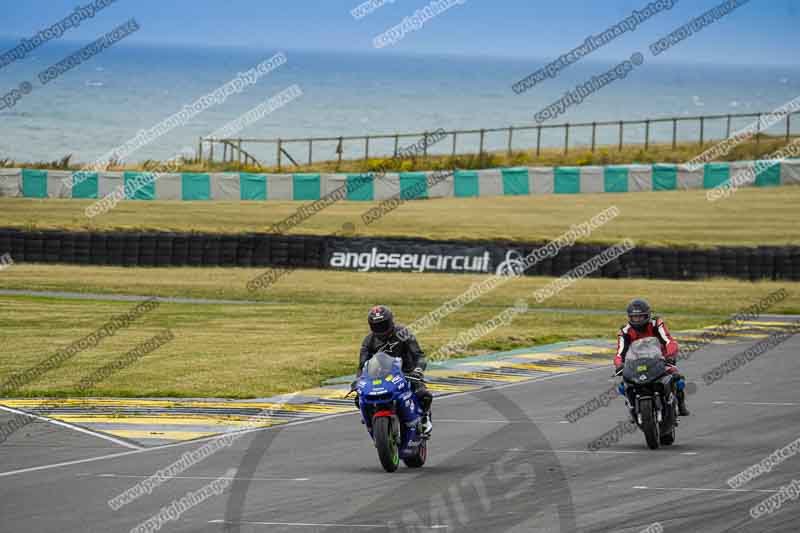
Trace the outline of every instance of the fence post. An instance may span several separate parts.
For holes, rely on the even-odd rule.
[[[313,145],[312,147],[313,142],[311,138],[309,138],[308,143],[308,165],[312,165],[313,157],[312,158],[313,150]]]
[[[702,149],[704,142],[704,118],[702,115],[700,118],[700,146]]]
[[[596,142],[596,122],[592,122],[592,129],[591,146],[591,150],[593,154],[595,152]]]
[[[730,137],[731,129],[731,115],[729,114],[727,115],[726,128],[726,139]]]
[[[369,157],[369,142],[370,138],[371,137],[367,136],[365,138],[365,161],[368,161]]]
[[[427,158],[427,151],[429,134],[426,130],[424,133],[423,140],[423,159]]]
[[[277,145],[277,162],[278,172],[282,171],[281,170],[282,145],[282,141],[279,137]]]
[[[757,119],[756,141],[756,146],[759,147],[760,141],[761,121],[761,113],[759,113]]]
[[[394,140],[394,158],[397,158],[398,154],[399,146],[399,136],[400,135],[396,134]]]
[[[513,126],[508,128],[508,148],[507,150],[508,152],[508,157],[511,158],[512,156],[512,148],[513,130]]]
[[[214,159],[214,141],[210,139],[209,144],[209,163],[213,163]]]
[[[480,133],[480,139],[479,158],[481,159],[483,158],[484,146],[484,142],[485,130],[481,128]]]
[[[541,140],[541,136],[542,126],[537,126],[537,143],[536,154],[538,158],[540,156]]]
[[[648,151],[649,147],[649,141],[650,125],[650,121],[648,118],[645,122],[645,151]]]
[[[201,136],[198,143],[198,163],[202,165],[203,161],[203,140]]]
[[[228,162],[228,144],[227,142],[223,142],[223,162],[226,163]]]
[[[342,161],[343,147],[343,139],[340,135],[338,142],[337,149],[338,158],[337,167],[337,171]]]
[[[624,125],[623,121],[619,121],[619,145],[618,147],[619,151],[622,151],[623,145],[623,129]]]
[[[568,152],[569,140],[569,123],[565,123],[565,139],[564,152],[565,156]]]
[[[787,113],[786,120],[786,141],[787,143],[790,139],[791,123],[790,124],[791,113]]]
[[[673,118],[673,124],[672,145],[672,149],[674,150],[676,149],[677,135],[677,119]]]
[[[242,141],[240,137],[237,142],[238,160],[238,161],[241,166],[242,160],[242,154],[241,147]]]
[[[453,134],[452,151],[452,157],[455,157],[456,155],[456,144],[457,134],[454,130]]]

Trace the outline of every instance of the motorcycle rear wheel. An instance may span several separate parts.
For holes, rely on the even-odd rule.
[[[675,442],[676,432],[674,424],[671,429],[668,433],[664,433],[660,435],[660,444],[667,446],[671,445]]]
[[[640,412],[642,420],[641,429],[645,435],[646,443],[650,449],[658,449],[660,444],[659,425],[655,418],[655,410],[653,405],[653,401],[650,397],[640,400]]]
[[[427,458],[427,440],[422,440],[418,448],[418,453],[412,457],[403,459],[406,466],[410,468],[418,468],[422,467],[425,463]]]
[[[399,452],[397,440],[392,429],[392,421],[390,417],[382,416],[373,419],[373,435],[375,444],[381,464],[387,472],[392,472],[396,471],[399,465]]]

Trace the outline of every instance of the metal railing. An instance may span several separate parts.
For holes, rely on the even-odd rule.
[[[458,156],[458,135],[479,135],[477,153],[481,158],[486,154],[485,141],[488,133],[506,133],[506,151],[510,157],[513,153],[514,132],[536,132],[536,156],[541,156],[543,131],[563,129],[563,150],[566,155],[570,148],[570,132],[580,128],[591,128],[591,139],[588,143],[572,146],[590,146],[591,152],[595,152],[598,146],[598,133],[601,128],[612,128],[618,131],[615,144],[620,152],[625,145],[638,144],[623,141],[626,126],[644,126],[644,133],[640,141],[646,151],[652,143],[651,126],[663,123],[672,123],[671,145],[673,150],[677,147],[679,123],[686,122],[697,123],[698,133],[696,139],[687,142],[698,142],[701,146],[710,141],[728,138],[732,132],[732,121],[736,119],[752,118],[758,121],[755,139],[757,146],[763,133],[760,129],[761,118],[771,113],[753,113],[723,114],[694,116],[681,116],[649,119],[552,124],[459,130],[439,130],[446,137],[452,136],[451,156]],[[379,154],[374,151],[370,155],[370,141],[389,140],[394,144],[393,157],[397,157],[401,139],[429,137],[432,132],[423,132],[351,136],[260,139],[256,138],[235,138],[231,139],[199,138],[198,157],[200,162],[208,161],[235,162],[265,166],[250,152],[242,148],[242,143],[257,144],[274,144],[278,172],[282,169],[284,157],[297,167],[301,165],[286,149],[287,145],[296,144],[305,145],[307,153],[306,161],[309,166],[314,163],[314,143],[336,143],[334,155],[340,164],[344,156],[346,144],[363,146],[363,150],[358,155],[366,160]],[[706,138],[706,129],[710,121],[725,121],[725,136],[721,138]],[[785,115],[785,137],[788,142],[791,136],[791,116],[800,112],[795,112]],[[427,158],[428,152],[427,145],[421,155]],[[217,153],[222,159],[215,159],[215,148],[218,144]],[[331,156],[321,161],[332,161]],[[531,145],[524,149],[532,149]]]

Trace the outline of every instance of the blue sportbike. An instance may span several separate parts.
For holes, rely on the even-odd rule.
[[[379,352],[366,362],[354,388],[357,393],[363,422],[366,426],[374,442],[382,466],[389,473],[397,470],[400,459],[410,468],[422,467],[426,463],[427,453],[427,438],[421,434],[419,425],[423,412],[409,380],[402,372],[402,360],[391,356],[384,352]]]

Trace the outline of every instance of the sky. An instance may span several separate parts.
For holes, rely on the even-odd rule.
[[[372,46],[373,38],[428,4],[432,0],[387,0],[384,6],[357,21],[350,11],[364,0],[119,0],[66,34],[60,40],[88,42],[133,16],[142,29],[127,39],[125,44],[144,43],[202,46],[238,46],[276,50],[316,50],[378,53],[397,53],[525,58],[553,58],[582,43],[588,35],[598,33],[648,4],[650,0],[463,0],[391,46],[377,50]],[[753,0],[673,49],[661,61],[755,65],[797,64],[800,46],[795,30],[800,26],[800,0]],[[719,4],[722,0],[673,0],[676,4],[593,54],[594,59],[616,61],[642,49],[694,17]],[[70,14],[77,5],[85,5],[93,0],[0,0],[4,23],[0,29],[0,38],[29,37]]]

